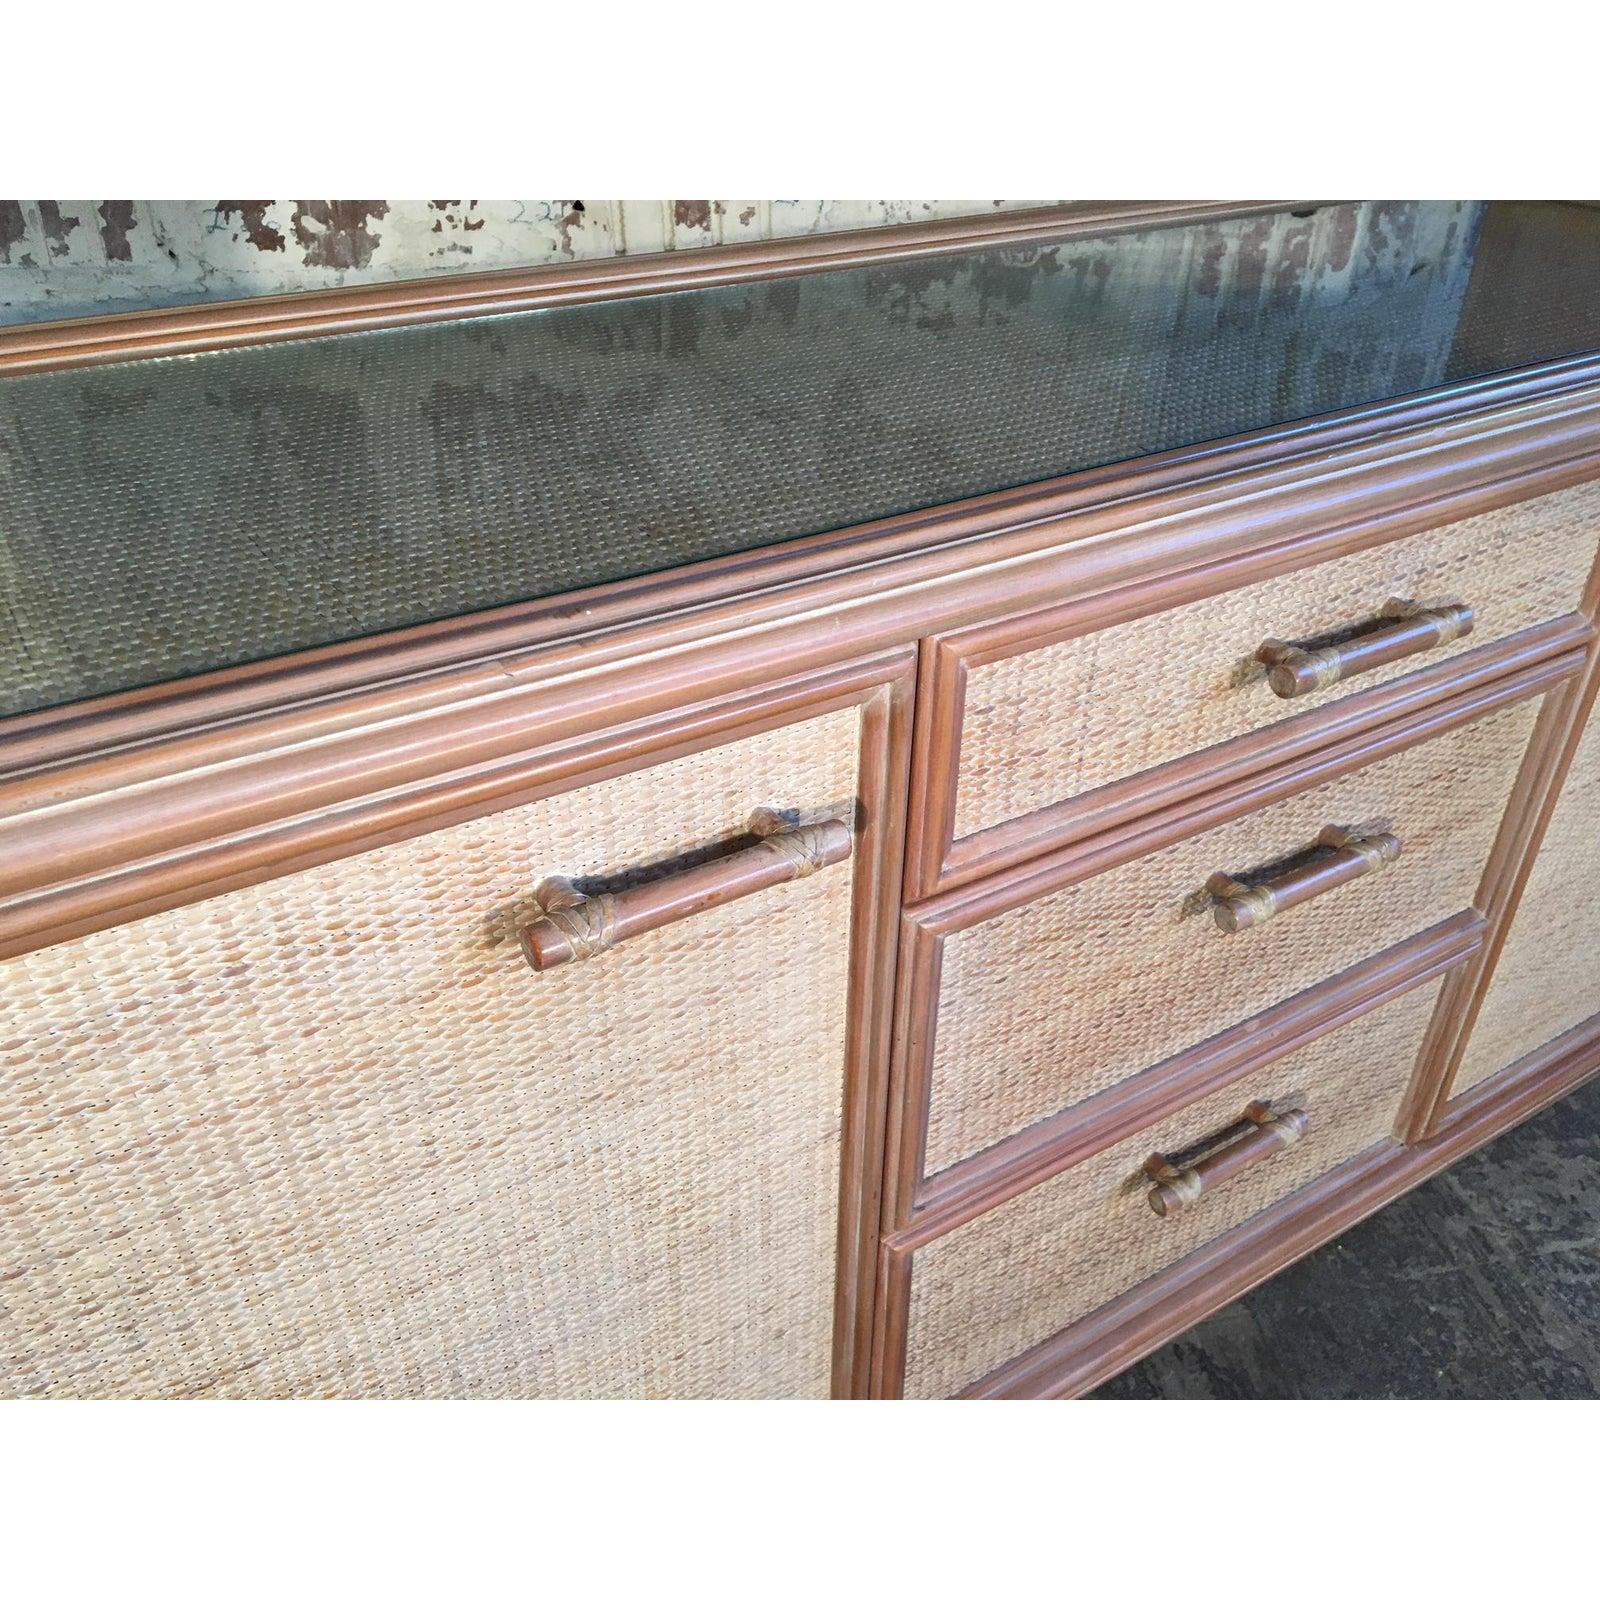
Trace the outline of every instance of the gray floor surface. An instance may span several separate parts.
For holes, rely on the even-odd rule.
[[[1446,1171],[1104,1386],[1094,1399],[1595,1398],[1600,1392],[1600,1081],[1596,1081]]]

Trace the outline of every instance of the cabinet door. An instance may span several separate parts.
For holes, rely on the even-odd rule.
[[[22,956],[0,966],[0,1122],[6,1190],[0,1226],[0,1390],[17,1396],[827,1396],[832,1382],[853,905],[871,873],[863,855],[843,856],[863,808],[856,801],[864,706],[850,705],[667,762]],[[583,960],[534,971],[520,935],[541,913],[533,891],[553,875],[627,898],[752,849],[751,812],[765,807],[845,820],[844,845],[821,870],[768,874],[757,892],[701,897],[680,916]]]
[[[1596,840],[1600,838],[1600,717],[1591,715],[1552,815],[1454,1080],[1452,1092],[1458,1095],[1600,1012],[1600,896],[1596,892],[1593,869]]]

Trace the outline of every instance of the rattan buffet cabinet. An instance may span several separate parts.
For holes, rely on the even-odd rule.
[[[1574,204],[1264,202],[1064,207],[872,233],[0,331],[0,1393],[44,1397],[1027,1397],[1077,1394],[1600,1069],[1600,734],[1585,729],[1600,677],[1600,213]],[[1556,303],[1522,275],[1534,257],[1567,288]]]

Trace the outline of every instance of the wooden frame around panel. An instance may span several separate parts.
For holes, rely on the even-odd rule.
[[[967,1388],[961,1398],[1066,1398],[1084,1394],[1415,1186],[1600,1073],[1600,1019],[1582,1024],[1460,1097],[1428,1142],[1410,1145],[1389,1139],[1234,1229]],[[880,1277],[880,1288],[904,1296],[909,1262],[897,1262]]]
[[[1332,201],[1159,201],[1085,202],[757,242],[426,278],[0,328],[0,378],[107,363],[369,331],[795,276],[950,253],[1218,221],[1337,203]]]
[[[1515,651],[1515,668],[1429,702],[1403,716],[1374,719],[1354,734],[1265,772],[1197,788],[1155,814],[1130,816],[1092,836],[906,910],[902,924],[885,1182],[885,1232],[919,1241],[970,1218],[1100,1147],[1099,1119],[1119,1137],[1140,1121],[1153,1120],[1236,1077],[1251,1064],[1248,1048],[1224,1033],[1147,1070],[1154,1088],[1129,1082],[1092,1097],[934,1176],[925,1173],[925,1139],[930,1107],[942,946],[949,935],[1387,757],[1533,695],[1558,690],[1582,670],[1586,652],[1581,642],[1549,654],[1526,644]],[[1319,1004],[1340,1002],[1319,986],[1287,1004],[1307,1008],[1300,1021],[1292,1010],[1278,1019],[1285,1033],[1314,1022]],[[1532,740],[1518,776],[1540,757]],[[1178,1101],[1159,1086],[1169,1080],[1183,1091]],[[1380,972],[1399,952],[1377,958]],[[1485,866],[1486,879],[1499,869],[1493,858]],[[1333,985],[1340,992],[1350,973]]]
[[[873,1337],[889,1057],[910,750],[913,677],[909,657],[884,663],[892,672],[862,691],[862,732],[858,771],[858,867],[852,907],[841,1137],[838,1248],[833,1367],[835,1397],[855,1398],[869,1393]]]

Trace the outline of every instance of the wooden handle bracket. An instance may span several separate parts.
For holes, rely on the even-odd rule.
[[[778,813],[763,809],[752,815],[747,830],[758,837],[753,844],[637,887],[590,896],[581,892],[566,878],[547,878],[534,892],[542,914],[521,929],[518,940],[529,964],[538,971],[588,959],[641,934],[775,885],[789,882],[848,858],[854,846],[851,824],[836,817],[796,827],[785,823]]]
[[[1332,824],[1318,834],[1311,854],[1276,875],[1237,877],[1224,873],[1215,874],[1206,884],[1206,892],[1213,904],[1213,923],[1225,933],[1234,933],[1264,923],[1282,912],[1356,879],[1380,873],[1401,856],[1401,840],[1391,832],[1356,833]]]
[[[1391,599],[1380,609],[1378,625],[1333,644],[1310,648],[1277,639],[1264,640],[1255,653],[1258,660],[1268,667],[1268,684],[1279,698],[1292,699],[1320,690],[1359,674],[1455,641],[1472,631],[1476,617],[1469,606],[1452,603],[1428,609],[1406,600]]]
[[[1276,1111],[1264,1102],[1252,1102],[1244,1111],[1240,1119],[1183,1156],[1151,1155],[1143,1171],[1152,1184],[1147,1193],[1148,1205],[1160,1217],[1170,1216],[1199,1200],[1225,1180],[1240,1173],[1299,1141],[1309,1128],[1309,1114],[1301,1108]]]

